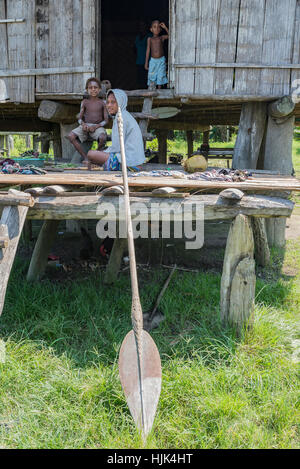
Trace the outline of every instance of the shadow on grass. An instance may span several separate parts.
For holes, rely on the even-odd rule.
[[[4,310],[0,322],[0,337],[13,336],[14,340],[29,339],[53,348],[56,354],[66,354],[80,367],[88,366],[92,363],[114,364],[118,355],[120,346],[127,333],[131,328],[131,292],[129,270],[120,274],[118,282],[112,287],[105,287],[102,282],[104,273],[98,271],[85,276],[79,273],[77,278],[66,276],[65,280],[53,281],[48,278],[36,284],[31,284],[26,281],[27,263],[17,258],[8,285]],[[200,353],[203,359],[221,358],[225,359],[234,352],[236,344],[232,330],[222,328],[219,316],[219,300],[220,276],[210,273],[201,273],[197,274],[177,272],[163,298],[160,307],[166,319],[152,334],[159,350],[163,361],[175,356],[182,358],[192,357],[196,353]],[[156,269],[151,271],[139,270],[139,280],[141,300],[144,311],[151,310],[156,299],[168,274],[168,270]]]
[[[65,354],[71,358],[77,367],[88,366],[92,363],[107,365],[115,363],[122,342],[131,327],[131,291],[129,271],[122,272],[116,284],[110,287],[103,286],[104,271],[99,270],[92,273],[79,272],[71,276],[67,274],[57,280],[47,277],[39,283],[31,284],[26,281],[28,263],[17,258],[9,281],[4,310],[0,322],[0,336],[4,338],[12,336],[16,339],[30,339],[52,348],[58,355]],[[165,316],[165,321],[151,333],[161,354],[162,361],[175,357],[186,360],[196,355],[211,366],[216,361],[225,361],[232,356],[238,343],[233,330],[222,327],[219,311],[220,289],[220,275],[208,272],[192,273],[177,271],[163,297],[160,307]],[[281,269],[284,256],[284,250],[274,250],[272,254],[272,263],[270,268],[260,270],[263,274],[257,281],[256,297],[258,302],[266,306],[283,307],[292,287],[291,278],[282,276]],[[156,299],[168,274],[166,269],[138,270],[141,301],[144,312],[151,310]]]

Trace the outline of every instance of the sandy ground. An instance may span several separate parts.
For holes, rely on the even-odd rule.
[[[286,239],[289,240],[295,240],[300,238],[300,205],[296,204],[295,208],[291,217],[287,219],[287,222],[286,227],[287,225],[286,234]]]

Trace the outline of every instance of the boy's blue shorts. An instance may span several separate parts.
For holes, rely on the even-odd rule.
[[[163,56],[159,58],[152,58],[152,56],[149,63],[148,80],[148,87],[152,81],[153,82],[157,85],[164,85],[168,83],[168,80],[166,74],[166,60],[164,56]]]

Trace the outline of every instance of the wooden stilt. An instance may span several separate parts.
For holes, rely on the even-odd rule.
[[[49,251],[53,243],[57,233],[58,226],[60,222],[59,220],[48,220],[44,222],[44,223],[39,234],[33,253],[29,268],[27,275],[27,280],[32,282],[37,281],[43,276],[47,263]]]
[[[127,238],[116,238],[114,242],[112,250],[106,270],[104,280],[104,284],[110,285],[116,282],[122,261],[122,257],[127,246]]]
[[[292,147],[295,122],[295,116],[290,114],[294,111],[295,106],[290,97],[285,97],[270,104],[268,110],[269,115],[265,140],[263,159],[263,168],[267,170],[275,170],[285,175],[291,175],[293,170],[292,153]],[[279,219],[271,218],[266,221],[266,226],[269,245],[283,248],[285,245],[286,219]]]
[[[265,125],[267,117],[267,103],[253,103],[246,103],[242,105],[242,110],[240,118],[239,128],[232,162],[232,167],[236,169],[256,169],[261,146],[263,139],[265,129]]]
[[[160,165],[161,164],[167,164],[167,139],[168,131],[162,130],[158,131],[156,131],[156,133],[158,140],[158,150],[159,154],[158,156]]]
[[[193,154],[194,148],[193,149],[194,144],[193,137],[193,131],[191,130],[187,130],[189,131],[186,131],[187,144],[188,148],[188,157],[189,157]]]
[[[20,237],[29,207],[27,206],[6,206],[3,210],[0,222],[0,237],[4,235],[9,240],[7,248],[0,249],[0,315],[2,314],[5,298],[5,296],[8,280],[15,256]]]
[[[210,133],[209,131],[205,131],[204,133],[203,131],[203,144],[209,144],[209,137]]]
[[[220,303],[221,309],[221,317],[223,324],[227,323],[234,327],[239,334],[246,323],[247,325],[253,311],[255,286],[255,263],[253,258],[254,252],[254,240],[250,221],[248,217],[243,215],[239,214],[232,223],[228,236],[224,260],[222,277],[221,282],[221,299]]]

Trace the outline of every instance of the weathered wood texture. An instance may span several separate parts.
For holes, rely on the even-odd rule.
[[[175,7],[171,8],[173,31],[173,40],[171,46],[171,76],[175,83],[175,92],[179,95],[231,95],[280,96],[291,93],[291,80],[298,77],[300,72],[291,66],[299,63],[299,0],[218,0],[176,0]],[[266,66],[286,66],[286,69],[271,69]],[[221,64],[227,65],[220,69]],[[248,67],[243,69],[242,64]],[[234,67],[235,62],[239,67]]]
[[[59,224],[59,220],[48,220],[44,222],[44,223],[40,231],[34,250],[32,257],[27,275],[27,281],[37,281],[41,278],[44,273],[47,263],[48,255],[57,233],[57,229]]]
[[[223,266],[223,271],[221,281],[221,294],[220,298],[221,318],[223,323],[228,323],[239,331],[249,319],[253,310],[255,287],[255,265],[253,257],[254,253],[254,242],[250,219],[243,215],[239,214],[232,223],[228,236]]]
[[[139,219],[143,219],[148,220],[151,216],[155,217],[169,212],[169,208],[173,203],[174,212],[171,212],[171,219],[182,219],[183,210],[189,210],[193,219],[197,219],[197,213],[196,208],[197,204],[204,205],[204,216],[206,220],[225,219],[231,219],[236,217],[240,213],[246,215],[258,217],[288,217],[291,215],[294,205],[291,201],[274,197],[260,196],[244,196],[242,200],[232,205],[217,195],[203,195],[201,196],[194,196],[181,199],[169,197],[168,201],[159,198],[145,197],[141,199],[140,197],[130,197],[131,204],[138,204],[140,207]],[[108,196],[53,197],[41,197],[37,198],[34,206],[29,210],[28,217],[31,219],[68,219],[72,220],[85,219],[102,219],[105,215],[105,210],[102,210],[101,205],[114,209],[117,216],[123,211],[122,197]],[[115,213],[111,213],[112,217]]]
[[[235,145],[232,166],[234,168],[242,169],[251,168],[256,169],[259,155],[263,139],[267,117],[267,103],[247,103],[242,105],[242,109],[237,138]]]
[[[109,262],[106,269],[104,280],[104,284],[109,285],[114,284],[117,279],[120,269],[122,261],[122,257],[127,247],[127,238],[116,238],[113,245],[112,251],[110,255]]]
[[[4,249],[0,249],[0,314],[1,316],[4,304],[7,285],[8,280],[15,256],[18,244],[28,210],[28,207],[22,206],[10,206],[4,208],[0,222],[0,235],[3,234],[9,238],[8,248]]]
[[[9,18],[23,17],[26,21],[19,23],[14,23],[0,24],[0,61],[2,69],[14,70],[19,69],[35,68],[35,4],[33,0],[16,0],[12,1],[0,0],[0,18],[4,19]],[[35,96],[34,97],[35,88],[34,90],[35,77],[20,77],[8,78],[4,80],[7,86],[9,96],[11,101],[29,103],[34,102]]]
[[[95,67],[95,0],[51,0],[16,0],[12,1],[0,0],[0,18],[9,18],[22,17],[26,20],[21,23],[0,24],[0,43],[4,45],[0,50],[1,69],[9,71],[30,70],[32,76],[22,76],[10,78],[5,78],[8,88],[10,99],[17,102],[30,103],[35,102],[35,93],[67,93],[82,92],[86,79],[94,73]],[[39,75],[35,71],[45,69],[64,70],[63,74],[52,72],[48,74]],[[77,73],[75,69],[79,67],[81,71]]]
[[[268,243],[267,235],[266,226],[265,220],[255,217],[251,219],[254,239],[255,249],[255,259],[257,264],[264,267],[270,263],[270,251]]]

